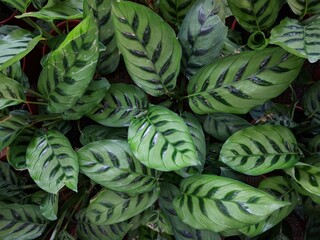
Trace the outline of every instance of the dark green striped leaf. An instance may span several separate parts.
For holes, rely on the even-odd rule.
[[[156,232],[162,233],[166,233],[172,235],[173,235],[172,228],[171,224],[170,224],[169,220],[166,216],[163,211],[159,210],[153,210],[151,211],[147,211],[142,215],[141,224],[147,227]]]
[[[114,28],[111,16],[111,5],[112,1],[108,0],[102,0],[98,1],[94,0],[88,0],[84,2],[84,14],[89,15],[93,13],[97,25],[99,30],[99,40],[106,48],[104,51],[100,52],[99,59],[97,67],[98,72],[103,75],[113,72],[117,67],[119,63],[120,57],[120,53],[117,47],[117,45],[114,32]]]
[[[0,196],[9,197],[15,196],[19,195],[22,191],[23,190],[22,186],[22,182],[15,174],[10,168],[10,164],[0,161]]]
[[[246,52],[216,60],[211,64],[203,68],[192,77],[188,85],[189,104],[193,111],[199,114],[203,114],[215,112],[224,112],[240,114],[245,114],[251,109],[262,104],[268,100],[281,94],[298,75],[303,64],[304,60],[296,56],[289,54],[280,48],[267,48],[263,50]]]
[[[253,32],[257,30],[262,30],[271,27],[277,18],[278,17],[278,13],[282,5],[282,1],[276,0],[258,0],[254,1],[248,0],[244,0],[240,1],[236,0],[228,0],[228,4],[233,14],[241,26],[249,32]]]
[[[1,40],[0,49],[0,71],[1,71],[23,58],[25,56],[37,45],[41,38],[41,35],[37,36],[33,36],[28,30],[22,29],[16,26],[6,25],[1,27],[0,28],[0,42]]]
[[[85,92],[94,75],[96,65],[98,58],[98,52],[99,42],[96,28],[92,17],[88,17],[75,28],[71,31],[61,45],[50,54],[45,62],[39,78],[38,87],[39,92],[48,98],[48,110],[52,113],[61,113],[71,108],[77,103],[79,99]]]
[[[205,131],[216,139],[222,142],[226,141],[231,135],[240,130],[247,127],[251,126],[251,124],[247,121],[239,116],[227,113],[222,113],[216,112],[218,113],[212,113],[208,115],[207,116],[204,122],[204,129]]]
[[[83,116],[92,111],[92,110],[104,97],[110,87],[110,86],[109,82],[104,78],[103,78],[91,81],[88,87],[85,92],[75,104],[71,108],[66,111],[62,113],[62,118],[66,120],[75,120],[79,119]]]
[[[40,210],[43,216],[48,219],[52,221],[56,220],[57,218],[58,208],[58,204],[59,196],[60,195],[56,194],[47,193],[43,198],[40,205]]]
[[[180,186],[181,194],[174,199],[173,204],[174,208],[178,215],[184,222],[193,227],[199,229],[207,229],[216,232],[235,229],[244,227],[248,225],[254,224],[265,219],[274,211],[282,207],[289,205],[290,203],[284,201],[280,201],[268,194],[260,190],[235,180],[228,178],[212,175],[196,175],[183,180]]]
[[[178,74],[180,69],[181,51],[181,47],[172,28],[166,23],[155,13],[146,7],[132,2],[124,1],[119,3],[114,3],[112,11],[112,15],[115,27],[115,31],[118,47],[123,55],[126,67],[133,81],[146,92],[153,96],[160,96],[165,94],[170,95],[175,87]]]
[[[28,6],[29,6],[32,1],[33,0],[0,0],[0,2],[2,2],[9,5],[10,6],[16,9],[20,12],[22,13],[26,11]]]
[[[296,163],[295,166],[289,169],[285,170],[285,172],[289,175],[302,187],[309,192],[315,195],[320,196],[320,167],[318,167],[303,163]]]
[[[220,0],[199,0],[192,7],[182,23],[178,36],[183,52],[182,63],[186,76],[189,78],[195,74],[202,67],[210,63],[216,58],[218,58],[223,47],[227,34],[228,29],[223,22],[224,18],[220,19],[219,13],[224,7],[224,3]]]
[[[40,9],[44,7],[47,1],[48,0],[32,0],[32,3],[35,8],[39,10]]]
[[[4,108],[22,103],[26,100],[23,87],[21,84],[14,80],[5,76],[5,75],[0,74],[0,109],[4,109]]]
[[[27,75],[23,72],[20,62],[21,61],[18,61],[12,64],[8,67],[6,69],[2,70],[2,73],[8,77],[8,78],[13,79],[19,83],[26,89],[26,88],[30,88],[30,86]]]
[[[316,119],[320,118],[320,100],[319,102],[320,96],[320,83],[319,81],[307,89],[308,90],[304,92],[303,99],[302,103],[304,112],[309,118],[316,118]]]
[[[109,90],[100,104],[98,104],[88,116],[93,120],[105,126],[116,127],[120,127],[129,126],[132,119],[137,115],[143,111],[145,111],[148,106],[148,99],[146,94],[139,88],[135,86],[122,83],[115,83],[117,84],[112,84]]]
[[[80,171],[94,181],[112,190],[129,193],[141,193],[149,191],[156,187],[158,183],[158,178],[161,176],[159,172],[147,168],[134,158],[127,142],[122,140],[102,140],[90,143],[83,147],[77,152],[79,159]]]
[[[276,225],[290,214],[295,208],[300,198],[298,193],[294,190],[289,180],[282,176],[278,176],[274,177],[270,177],[265,179],[261,181],[258,188],[268,193],[278,199],[283,201],[290,202],[291,204],[283,207],[275,211],[264,220],[261,222],[251,225],[239,230],[244,234],[250,237],[256,236],[268,230]]]
[[[125,193],[116,192],[108,189],[104,189],[99,192],[90,202],[88,207],[85,213],[88,219],[95,224],[99,224],[104,225],[118,223],[126,220],[142,212],[153,204],[158,198],[160,188],[156,188],[151,191],[136,195],[129,195]]]
[[[296,14],[300,16],[303,16],[307,14],[316,14],[320,13],[320,2],[317,0],[286,0],[292,11]]]
[[[168,171],[179,170],[186,167],[201,165],[200,161],[198,158],[194,142],[187,125],[178,115],[164,107],[158,106],[150,106],[145,116],[139,118],[133,119],[129,127],[128,136],[128,141],[131,149],[135,157],[145,165],[148,167],[163,171]]]
[[[34,239],[42,235],[46,227],[46,220],[41,214],[39,207],[35,205],[6,204],[0,202],[0,238],[4,240],[10,240],[15,239],[17,240]]]
[[[308,58],[309,62],[314,63],[320,59],[320,40],[319,42],[320,34],[320,16],[307,25],[302,24],[298,20],[287,18],[281,21],[279,25],[272,29],[271,33],[270,42],[272,44],[279,45],[287,51],[298,56],[304,58]]]
[[[29,173],[38,186],[44,190],[50,193],[56,194],[62,187],[66,186],[72,190],[77,191],[79,168],[78,158],[76,153],[73,149],[68,139],[60,132],[51,130],[46,133],[45,135],[33,138],[27,149],[26,156],[26,162]]]
[[[241,130],[232,135],[223,145],[220,154],[220,160],[231,168],[239,172],[249,175],[259,175],[270,172],[277,169],[282,169],[289,168],[299,161],[300,157],[300,151],[296,140],[293,134],[288,128],[282,126],[263,125],[259,126],[253,126]]]
[[[58,234],[57,240],[76,240],[72,235],[67,232],[67,230],[62,230],[61,232],[60,230],[59,236]],[[92,239],[91,237],[90,239]]]

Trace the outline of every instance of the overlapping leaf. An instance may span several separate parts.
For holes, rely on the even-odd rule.
[[[218,58],[221,51],[224,45],[225,40],[227,36],[227,28],[223,22],[224,18],[220,19],[219,13],[224,7],[224,3],[220,0],[200,0],[195,3],[185,18],[180,28],[178,36],[183,52],[182,62],[186,76],[189,78],[195,74],[202,67],[210,63],[216,58]]]
[[[276,0],[259,0],[255,1],[247,0],[240,1],[234,0],[228,0],[228,4],[233,14],[241,26],[248,31],[251,32],[258,30],[262,30],[271,27],[277,18],[278,17],[278,13],[282,5],[282,1]]]
[[[28,6],[29,6],[32,1],[33,0],[1,0],[0,2],[6,3],[7,4],[12,7],[16,9],[20,12],[22,13],[26,11]]]
[[[19,195],[22,191],[22,183],[21,179],[19,179],[11,169],[9,164],[4,162],[0,162],[0,196],[9,197],[15,196]]]
[[[156,187],[160,173],[152,169],[147,168],[134,158],[126,141],[120,140],[102,140],[90,143],[80,149],[77,153],[79,157],[80,171],[99,184],[113,190],[128,193],[141,193],[149,191]]]
[[[280,48],[268,48],[263,50],[246,52],[216,60],[211,64],[203,68],[195,75],[191,79],[188,85],[189,104],[193,111],[199,114],[203,114],[215,112],[224,112],[240,114],[246,113],[254,107],[261,105],[268,100],[277,96],[283,92],[297,76],[301,68],[304,61],[299,57],[289,54]]]
[[[304,16],[306,14],[318,14],[320,11],[320,2],[317,0],[287,0],[287,2],[291,9],[294,13],[300,16]]]
[[[76,240],[71,234],[66,231],[68,230],[64,230],[63,228],[63,230],[59,232],[59,234],[57,238],[57,240]]]
[[[141,223],[143,225],[147,227],[156,232],[162,233],[166,233],[172,235],[173,235],[172,228],[171,224],[170,224],[169,220],[163,212],[164,211],[158,210],[154,210],[150,211],[145,211],[142,216]]]
[[[198,229],[207,229],[216,232],[241,228],[251,224],[254,224],[265,219],[274,211],[282,207],[289,205],[290,203],[278,200],[270,195],[258,189],[252,187],[241,182],[228,178],[212,175],[199,175],[187,178],[182,181],[180,186],[181,194],[174,199],[173,204],[174,208],[178,215],[185,223]]]
[[[56,194],[47,193],[42,200],[40,206],[40,210],[43,216],[48,219],[52,221],[56,220],[57,219],[58,207],[59,196],[60,195]]]
[[[127,1],[113,4],[112,14],[117,42],[119,49],[123,55],[126,67],[133,81],[146,92],[153,96],[160,96],[166,94],[170,95],[176,84],[177,76],[180,69],[181,51],[181,47],[172,28],[166,23],[156,14],[146,7]]]
[[[150,106],[145,116],[139,118],[133,119],[129,127],[128,136],[128,141],[131,149],[135,157],[145,165],[148,167],[163,171],[168,171],[179,170],[186,167],[200,165],[201,163],[197,156],[196,149],[189,130],[185,122],[176,114],[164,107],[158,106]]]
[[[57,131],[48,131],[45,135],[33,138],[27,149],[26,156],[26,163],[29,173],[38,186],[50,193],[55,194],[63,187],[66,186],[72,190],[77,191],[79,168],[78,158],[69,141],[63,134]]]
[[[15,80],[19,83],[25,88],[30,88],[30,86],[27,75],[23,72],[20,62],[21,61],[18,61],[12,64],[7,68],[3,70],[2,71],[3,74],[10,78]]]
[[[24,93],[24,90],[22,85],[12,79],[9,78],[4,75],[0,74],[0,109],[4,109],[4,108],[22,103],[26,100]]]
[[[314,63],[320,59],[320,43],[319,39],[320,35],[320,17],[318,17],[309,24],[305,25],[294,19],[287,18],[281,21],[279,25],[272,29],[270,39],[270,43],[275,44],[280,46],[289,52],[303,58],[308,58],[309,62]]]
[[[220,154],[220,160],[233,169],[239,172],[249,175],[259,175],[270,172],[276,169],[282,169],[289,168],[299,161],[300,157],[300,151],[294,135],[288,128],[282,126],[262,125],[260,126],[253,126],[241,130],[232,135],[223,145]]]
[[[88,17],[84,20],[81,23],[69,33],[67,37],[59,47],[50,54],[45,62],[38,81],[38,88],[39,92],[48,98],[48,110],[53,113],[60,113],[69,109],[76,104],[79,99],[85,92],[94,75],[96,65],[98,58],[98,49],[99,43],[96,28],[92,17]]]
[[[318,81],[313,85],[304,93],[303,98],[303,103],[302,101],[304,113],[309,117],[319,118],[320,116],[320,101],[318,100],[320,97],[320,82]]]
[[[158,198],[160,188],[156,188],[151,191],[136,195],[129,195],[125,193],[116,192],[108,189],[103,189],[91,200],[87,209],[85,213],[88,219],[95,224],[104,225],[118,223],[126,220],[140,213],[152,205]]]
[[[122,83],[118,83],[116,84],[112,84],[111,87],[100,104],[95,107],[94,109],[88,116],[95,121],[105,126],[116,127],[121,127],[128,126],[133,118],[140,113],[146,110],[148,106],[148,99],[146,94],[139,88],[135,86]]]

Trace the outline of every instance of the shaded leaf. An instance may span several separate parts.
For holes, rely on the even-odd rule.
[[[320,224],[320,218],[316,216],[308,219],[306,227],[306,231],[304,237],[305,240],[317,240],[319,238],[320,232],[319,226]]]
[[[4,109],[4,108],[22,103],[26,101],[26,98],[24,93],[24,89],[22,85],[12,79],[0,74],[0,109]]]
[[[320,12],[320,2],[317,0],[286,0],[292,11],[296,14],[300,16],[304,16],[306,14],[316,14]]]
[[[1,0],[1,2],[5,3],[22,13],[26,11],[28,6],[29,6],[32,1],[33,0]]]
[[[7,76],[7,77],[15,80],[19,83],[25,88],[30,88],[30,86],[27,75],[23,72],[20,62],[21,61],[18,61],[12,64],[8,67],[6,69],[2,70],[2,73]]]
[[[162,233],[166,233],[171,235],[173,234],[171,225],[168,218],[166,216],[161,210],[152,210],[154,211],[145,212],[142,217],[141,223],[152,230],[156,232]]]
[[[60,195],[56,194],[47,193],[43,198],[40,205],[40,210],[43,216],[48,219],[52,221],[56,220],[57,218],[58,208],[58,204],[59,196]]]
[[[308,90],[304,92],[302,104],[305,115],[309,117],[310,118],[316,118],[316,119],[320,118],[320,103],[318,99],[319,99],[320,95],[320,83],[319,81],[307,89]]]
[[[57,240],[75,240],[75,238],[65,230],[61,230],[59,234]]]
[[[6,197],[10,197],[19,195],[22,191],[22,182],[15,174],[10,168],[10,164],[0,161],[0,195]]]

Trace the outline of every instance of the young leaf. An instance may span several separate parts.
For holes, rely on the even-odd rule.
[[[251,224],[254,224],[265,219],[274,211],[282,207],[289,205],[290,203],[278,200],[266,193],[243,183],[232,179],[213,175],[200,175],[193,176],[183,180],[180,185],[181,194],[174,199],[173,204],[174,208],[178,215],[185,223],[198,229],[207,229],[216,232],[241,228]]]
[[[8,4],[10,6],[11,6],[16,9],[20,12],[22,13],[25,12],[32,1],[33,0],[1,0],[1,2]]]
[[[133,157],[127,142],[122,140],[102,140],[90,143],[80,149],[77,153],[79,158],[80,170],[83,173],[91,179],[101,185],[113,190],[128,193],[141,193],[150,191],[157,186],[160,173],[152,169],[148,169]]]
[[[318,99],[320,96],[320,81],[319,81],[315,83],[315,84],[308,88],[308,90],[304,93],[303,97],[302,106],[303,104],[304,113],[310,118],[314,117],[315,118],[319,118],[320,116],[320,103]]]
[[[22,103],[26,100],[24,93],[24,90],[22,85],[12,79],[9,78],[1,74],[0,75],[0,109],[4,109],[4,108]]]
[[[66,186],[72,190],[77,191],[79,168],[78,158],[76,153],[73,149],[68,139],[60,132],[51,130],[46,133],[45,135],[33,138],[28,146],[26,154],[26,162],[29,173],[38,186],[49,193],[56,194],[62,187]]]
[[[122,83],[111,84],[111,87],[100,104],[95,107],[88,116],[93,120],[105,126],[116,127],[121,127],[128,126],[133,118],[140,113],[145,110],[148,106],[148,99],[146,94],[139,88],[135,86]]]
[[[293,19],[287,18],[281,21],[279,25],[272,29],[271,33],[270,42],[272,44],[278,45],[287,51],[293,54],[303,58],[308,58],[309,62],[314,63],[320,59],[320,43],[318,40],[320,36],[320,17],[314,19],[310,24],[304,25],[297,20]]]
[[[48,110],[52,113],[61,113],[69,109],[78,102],[79,98],[84,94],[95,73],[95,69],[98,58],[98,51],[99,43],[96,28],[92,17],[88,17],[69,33],[67,37],[59,47],[50,54],[45,62],[38,81],[38,88],[39,92],[48,98]]]
[[[192,7],[182,23],[178,36],[183,52],[182,62],[186,76],[189,78],[195,74],[202,67],[210,63],[216,58],[218,58],[223,47],[227,34],[227,28],[222,21],[223,21],[218,14],[220,10],[224,8],[224,3],[220,0],[199,0]]]
[[[43,216],[48,219],[52,221],[53,221],[57,219],[58,205],[59,196],[60,195],[56,194],[47,193],[42,200],[40,206],[40,210]]]
[[[18,240],[29,239],[35,239],[43,234],[46,228],[46,220],[41,214],[39,207],[35,205],[6,204],[0,202],[0,210],[1,214],[0,223],[0,238],[6,240],[14,239]]]
[[[156,188],[151,191],[136,195],[129,195],[125,193],[116,192],[108,189],[104,189],[99,192],[90,202],[88,207],[85,213],[87,217],[92,223],[102,225],[112,224],[121,222],[126,220],[140,213],[152,205],[158,198],[160,188]]]
[[[132,2],[125,1],[118,3],[113,3],[112,16],[115,27],[115,31],[118,47],[123,55],[126,67],[133,81],[146,92],[153,96],[160,96],[165,94],[170,95],[176,85],[177,76],[180,69],[181,51],[181,47],[172,28],[166,23],[156,14],[146,7]]]
[[[220,160],[231,168],[239,172],[249,175],[259,175],[270,172],[277,169],[282,169],[289,168],[299,161],[300,157],[300,151],[296,140],[293,134],[288,128],[282,126],[263,125],[259,126],[253,126],[241,130],[232,135],[223,145],[220,154]]]
[[[201,165],[201,163],[197,156],[196,149],[189,130],[183,119],[173,112],[164,107],[158,106],[150,106],[145,116],[139,118],[133,119],[129,127],[128,136],[128,141],[131,149],[135,157],[145,165],[148,167],[163,171],[171,171],[180,169],[191,166]]]
[[[4,162],[0,162],[0,196],[9,197],[15,196],[19,195],[22,191],[22,187],[21,189],[22,183],[21,181],[10,168],[9,164]]]
[[[307,14],[316,14],[320,13],[320,2],[317,0],[302,0],[304,1],[298,0],[286,0],[292,11],[296,14],[300,16],[303,16]]]
[[[280,48],[267,48],[262,50],[246,52],[216,60],[211,64],[203,68],[192,77],[188,85],[189,105],[195,113],[202,114],[217,112],[225,112],[239,114],[245,114],[253,108],[262,104],[268,100],[277,96],[285,90],[298,75],[303,64],[304,60],[298,57],[289,54]]]

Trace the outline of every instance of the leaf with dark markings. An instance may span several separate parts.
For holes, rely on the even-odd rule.
[[[288,0],[285,2],[287,2],[291,9],[294,13],[300,16],[304,16],[307,14],[319,14],[320,12],[320,2],[317,0]]]
[[[319,102],[320,96],[320,83],[318,80],[314,85],[310,86],[304,93],[302,101],[303,108],[305,115],[309,117],[309,118],[313,118],[318,119],[320,116],[320,100]]]
[[[146,211],[142,214],[141,225],[143,225],[156,232],[160,233],[164,233],[168,234],[173,235],[172,228],[172,227],[169,220],[162,210],[149,210],[151,211]]]
[[[0,196],[7,197],[16,197],[21,194],[23,190],[22,187],[22,183],[21,179],[16,176],[14,172],[10,169],[10,165],[7,163],[1,161],[0,164]]]
[[[3,70],[2,69],[2,74],[3,74],[8,77],[8,78],[13,79],[23,86],[24,89],[30,88],[30,86],[29,81],[27,76],[23,71],[20,61],[17,61],[9,66],[9,67]]]
[[[58,208],[58,204],[59,196],[60,195],[56,194],[47,193],[42,200],[40,206],[40,210],[43,216],[48,219],[52,221],[56,220],[57,218]]]
[[[10,78],[9,78],[4,75],[0,74],[0,110],[10,106],[16,105],[22,103],[26,101],[26,99],[23,86],[19,83]]]
[[[76,240],[71,234],[66,231],[68,230],[64,230],[64,229],[60,231],[58,237],[57,235],[57,240]]]
[[[113,140],[117,139],[122,140],[126,140],[127,138],[127,128],[119,128],[107,127],[99,125],[88,125],[83,129],[81,130],[80,141],[82,145],[85,145],[95,141],[109,139],[113,139]]]

